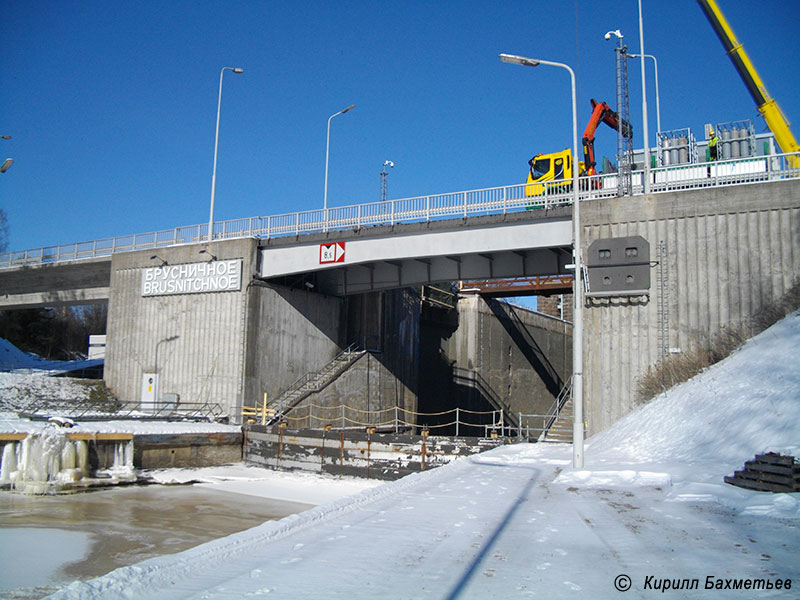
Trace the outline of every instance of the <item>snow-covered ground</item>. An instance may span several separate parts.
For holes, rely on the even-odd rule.
[[[796,313],[758,336],[726,360],[633,413],[587,443],[584,469],[572,469],[570,445],[521,445],[503,447],[333,501],[301,513],[173,555],[152,559],[87,582],[76,582],[51,596],[57,599],[132,598],[242,598],[260,596],[297,599],[312,598],[613,598],[622,597],[711,598],[800,597],[800,500],[797,494],[773,494],[749,491],[722,483],[756,453],[773,451],[800,456],[800,313]]]
[[[265,469],[240,463],[240,464],[192,469],[167,469],[150,471],[146,474],[152,479],[163,484],[172,484],[193,482],[197,486],[238,494],[316,505],[324,504],[381,485],[381,481],[356,478],[321,475],[301,471],[285,472]]]
[[[621,597],[712,598],[800,598],[800,494],[771,494],[744,490],[723,483],[723,476],[732,474],[757,453],[772,451],[800,456],[800,313],[796,313],[758,336],[726,360],[633,413],[587,442],[584,469],[572,469],[570,445],[511,445],[383,485],[296,473],[276,473],[242,465],[209,469],[154,471],[153,476],[164,482],[200,481],[214,489],[319,504],[314,509],[198,546],[182,553],[154,558],[86,582],[75,582],[51,596],[56,599],[157,598],[399,598],[614,598]],[[27,427],[9,418],[5,426]]]

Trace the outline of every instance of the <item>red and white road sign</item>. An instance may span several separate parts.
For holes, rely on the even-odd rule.
[[[328,244],[320,244],[319,264],[336,263],[343,263],[345,259],[345,242],[335,242]]]

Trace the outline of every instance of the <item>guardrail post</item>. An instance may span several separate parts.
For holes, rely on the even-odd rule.
[[[460,410],[458,406],[455,410],[456,410],[455,434],[457,438],[459,435],[459,428],[460,414]]]
[[[312,422],[313,416],[313,403],[310,402],[308,406],[309,412],[308,416],[309,422],[308,428],[313,429],[313,420]]]
[[[343,404],[341,404],[341,413],[342,425],[342,429],[346,428],[345,427],[345,405]]]
[[[430,196],[426,196],[426,222],[430,222]]]
[[[464,213],[463,215],[466,220],[467,216],[467,193],[463,191],[462,196],[463,194]]]
[[[264,396],[262,412],[262,426],[266,425],[267,407],[267,392],[264,392]]]
[[[399,433],[399,422],[398,407],[396,404],[394,408],[395,416],[394,420],[395,422],[395,434]]]

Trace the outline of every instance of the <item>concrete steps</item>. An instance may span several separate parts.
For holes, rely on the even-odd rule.
[[[549,442],[560,442],[571,443],[573,440],[573,405],[571,396],[564,404],[561,409],[557,418],[554,422],[550,429],[546,432],[542,441]]]

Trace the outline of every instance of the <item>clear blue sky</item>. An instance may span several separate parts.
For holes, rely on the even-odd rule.
[[[580,133],[590,113],[590,97],[615,105],[614,43],[603,38],[606,31],[621,28],[631,52],[639,52],[637,1],[370,2],[166,1],[123,2],[10,0],[0,12],[0,134],[14,137],[0,142],[0,158],[14,157],[14,166],[0,177],[0,205],[7,213],[12,251],[208,222],[219,71],[222,66],[243,67],[244,75],[225,73],[216,196],[216,220],[307,210],[323,206],[326,119],[351,103],[357,109],[332,120],[329,207],[379,200],[381,167],[387,158],[396,164],[389,176],[389,197],[398,198],[523,182],[530,156],[571,146],[570,84],[565,70],[546,67],[532,69],[500,63],[498,53],[505,52],[569,63],[578,71]],[[751,118],[760,132],[766,127],[696,1],[644,0],[645,51],[658,57],[663,129],[690,127],[701,137],[703,124]],[[772,94],[800,135],[799,2],[778,0],[718,0]],[[641,86],[638,62],[631,64],[631,108],[637,147],[641,147]],[[615,134],[608,128],[598,130],[597,155],[615,156]],[[650,131],[654,139],[656,120],[652,63],[648,60]]]

